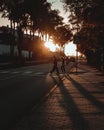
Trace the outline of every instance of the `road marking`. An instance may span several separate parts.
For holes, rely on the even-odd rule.
[[[13,72],[10,73],[17,74],[21,72],[18,71],[15,71]]]
[[[11,74],[11,76],[8,77],[8,76],[5,77],[0,79],[1,80],[11,79],[12,78],[18,76],[16,75],[12,76],[13,73],[14,74],[20,74],[20,76],[28,76],[39,77],[39,76],[43,77],[47,75],[48,74],[50,73],[46,72],[38,71],[40,72],[34,72],[34,70],[30,70],[26,71],[27,70],[23,71],[1,71],[0,73],[3,74]],[[52,74],[52,77],[57,77],[66,75],[62,73],[58,74],[60,75]]]
[[[31,73],[33,74],[29,76],[46,76],[48,74],[44,72],[37,72],[35,73]]]
[[[31,71],[27,71],[23,72],[25,74],[29,74],[33,72]]]
[[[1,71],[0,73],[1,73],[5,74],[11,72],[9,71]]]
[[[39,75],[43,75],[45,73],[43,72],[37,72],[34,74]]]
[[[10,79],[16,77],[16,74],[15,76],[11,76],[0,79],[1,81]]]

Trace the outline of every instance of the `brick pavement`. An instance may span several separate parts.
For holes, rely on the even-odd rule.
[[[40,103],[38,107],[34,108],[30,115],[28,115],[22,118],[22,120],[18,123],[16,125],[13,129],[14,130],[104,130],[104,79],[104,75],[100,72],[94,68],[90,67],[86,65],[80,65],[78,68],[78,74],[75,73],[75,69],[68,75],[64,75],[66,76],[62,79],[59,75],[60,84],[56,85],[54,90],[47,98],[47,99]],[[52,76],[54,82],[58,83],[57,82],[56,77]]]

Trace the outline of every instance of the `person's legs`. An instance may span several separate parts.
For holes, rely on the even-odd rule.
[[[57,74],[59,74],[59,71],[57,66],[56,69]]]
[[[51,75],[55,70],[55,66],[53,66],[52,70],[50,71]]]
[[[61,68],[62,72],[66,73],[65,72],[65,66],[62,66]]]
[[[63,66],[63,70],[65,73],[65,66]]]
[[[61,70],[63,73],[63,67],[61,65]]]

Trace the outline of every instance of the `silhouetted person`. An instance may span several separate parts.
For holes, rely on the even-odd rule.
[[[63,56],[61,59],[61,71],[65,73],[65,60]]]
[[[66,65],[70,64],[69,63],[69,59],[67,55],[66,60]]]
[[[56,71],[58,75],[59,73],[58,66],[57,59],[54,55],[53,60],[53,66],[51,72],[50,70],[51,75],[54,71]]]

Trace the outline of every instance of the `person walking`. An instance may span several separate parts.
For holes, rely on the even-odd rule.
[[[61,59],[61,70],[64,74],[65,72],[65,60],[63,56]]]
[[[59,74],[58,65],[56,56],[53,56],[53,66],[51,71],[50,72],[51,75],[54,71],[58,72],[56,73]]]

